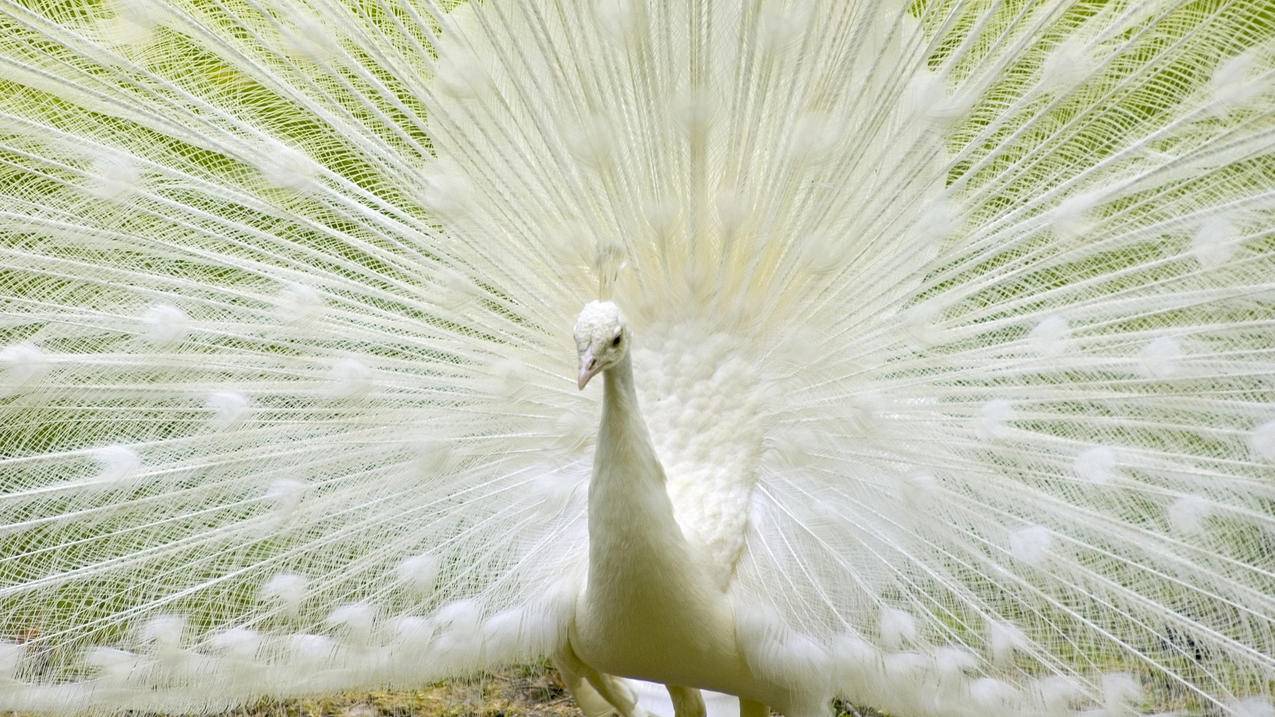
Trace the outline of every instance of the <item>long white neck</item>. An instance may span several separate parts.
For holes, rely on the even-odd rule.
[[[681,563],[687,560],[686,542],[677,523],[665,485],[665,474],[652,445],[637,399],[630,357],[626,356],[605,372],[604,406],[589,493],[590,587],[603,591],[621,588],[617,584],[651,577],[640,573],[652,571],[666,571],[670,563]]]
[[[642,417],[635,389],[631,359],[627,352],[619,362],[604,372],[604,404],[599,436],[599,458],[604,449],[619,450],[627,456],[643,458],[647,457],[658,466],[658,461],[651,443],[645,422]],[[598,477],[597,466],[598,462],[595,457],[594,480]],[[663,483],[664,475],[662,469],[658,473],[658,480]]]

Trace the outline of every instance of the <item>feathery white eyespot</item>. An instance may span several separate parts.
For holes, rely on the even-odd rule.
[[[1034,691],[1038,694],[1047,714],[1051,714],[1065,711],[1071,707],[1073,703],[1083,698],[1086,693],[1084,686],[1073,678],[1062,676],[1052,676],[1038,679],[1034,684]]]
[[[138,640],[152,650],[162,652],[179,650],[187,628],[187,619],[181,616],[173,615],[161,615],[150,619],[143,624],[138,632]]]
[[[1228,704],[1235,717],[1275,717],[1275,705],[1266,699],[1259,697],[1250,697],[1234,701]]]
[[[560,447],[573,452],[583,451],[589,446],[596,428],[596,422],[589,413],[579,410],[568,410],[558,417],[554,424],[555,431],[558,437],[555,443]]]
[[[399,563],[396,569],[396,576],[399,581],[420,596],[428,596],[434,591],[440,568],[439,558],[427,553],[405,558]]]
[[[119,14],[109,17],[103,17],[94,24],[95,35],[103,46],[111,48],[118,52],[144,48],[155,40],[154,30],[137,24]]]
[[[828,653],[814,640],[802,634],[789,630],[777,647],[776,652],[770,656],[769,674],[783,677],[785,682],[794,683],[802,683],[804,687],[823,693],[827,688],[824,683],[830,683],[831,677],[829,671],[831,663]]]
[[[723,189],[715,196],[715,206],[721,230],[725,234],[730,234],[740,229],[748,218],[751,204],[734,189]]]
[[[852,684],[860,684],[878,674],[881,660],[881,653],[872,643],[852,633],[844,633],[834,638],[830,652],[833,657],[833,673],[834,683],[839,685]]]
[[[904,651],[885,654],[882,661],[885,679],[891,684],[898,685],[912,685],[923,678],[932,666],[932,660],[924,654],[914,651]]]
[[[428,618],[417,616],[400,616],[390,621],[389,628],[392,644],[411,650],[418,650],[425,649],[429,644],[435,633],[436,623]]]
[[[594,6],[595,19],[601,27],[615,39],[625,39],[632,35],[637,25],[636,5],[634,0],[597,0]]]
[[[1028,647],[1029,642],[1024,632],[1016,626],[1006,622],[989,620],[986,627],[986,644],[993,663],[1003,665],[1013,660],[1015,653],[1024,650]]]
[[[1193,234],[1190,249],[1192,255],[1204,269],[1216,269],[1229,261],[1239,247],[1240,233],[1230,219],[1220,216],[1215,216],[1203,221]]]
[[[1086,48],[1086,38],[1079,36],[1070,36],[1060,42],[1050,50],[1041,67],[1041,90],[1048,92],[1052,91],[1067,92],[1086,79],[1094,69],[1093,54]]]
[[[465,173],[454,161],[443,159],[434,161],[422,169],[419,174],[420,182],[418,192],[419,201],[435,214],[444,219],[457,220],[463,217],[473,209],[472,205],[474,189]]]
[[[977,423],[977,427],[980,438],[987,440],[1001,439],[1010,436],[1012,429],[1006,424],[1014,418],[1014,411],[1011,404],[1003,399],[992,399],[981,406]]]
[[[1168,378],[1179,372],[1179,365],[1184,353],[1181,342],[1172,336],[1163,336],[1153,340],[1143,347],[1138,355],[1139,365],[1143,374],[1153,378]]]
[[[276,517],[286,517],[294,512],[300,506],[308,487],[307,482],[290,479],[278,479],[269,484],[263,498],[269,504]]]
[[[1275,419],[1257,425],[1253,431],[1249,440],[1250,447],[1257,456],[1269,460],[1275,460]]]
[[[569,578],[556,578],[551,584],[543,586],[538,597],[533,599],[521,611],[519,632],[521,645],[518,649],[519,659],[525,660],[530,656],[557,653],[567,642],[567,627],[571,623],[580,589],[578,584]]]
[[[326,624],[343,632],[345,637],[353,641],[365,643],[371,638],[378,612],[371,604],[361,602],[342,605],[332,610],[325,620]]]
[[[986,677],[975,680],[969,687],[970,696],[975,703],[989,715],[1000,715],[1019,714],[1016,712],[1007,712],[1019,698],[1018,692],[1008,683],[1002,680]]]
[[[716,103],[712,94],[706,91],[688,91],[681,94],[674,100],[672,110],[673,116],[677,124],[683,133],[693,138],[701,136],[711,127],[718,110]]]
[[[925,349],[940,343],[943,339],[944,331],[938,324],[945,307],[940,302],[931,300],[914,305],[905,310],[900,317],[904,331],[915,347],[921,349]]]
[[[435,616],[435,620],[441,631],[440,636],[436,643],[439,656],[459,666],[467,665],[476,659],[481,649],[481,613],[478,603],[470,598],[453,602],[442,607]]]
[[[121,682],[127,679],[140,668],[140,657],[134,653],[116,648],[102,647],[93,647],[86,652],[84,660],[87,665],[97,670],[99,675],[100,679],[111,682]]]
[[[40,348],[31,343],[23,343],[7,346],[0,350],[0,397],[15,394],[28,388],[48,372],[49,364],[48,358]]]
[[[844,267],[845,252],[849,247],[845,241],[839,236],[830,234],[818,234],[808,236],[804,239],[801,249],[801,260],[807,270],[816,274],[821,274],[834,272]]]
[[[504,662],[505,660],[516,659],[524,652],[523,625],[527,617],[526,613],[520,609],[511,608],[496,614],[484,622],[481,629],[481,638],[485,657],[489,660]]]
[[[1102,199],[1102,193],[1094,191],[1076,194],[1065,199],[1053,210],[1050,216],[1050,226],[1054,233],[1061,239],[1067,240],[1076,239],[1083,236],[1090,231],[1094,223],[1094,211]]]
[[[773,648],[774,644],[781,640],[788,628],[780,620],[775,610],[770,606],[763,603],[744,602],[740,601],[735,604],[736,614],[735,626],[737,639],[741,645],[750,645],[754,647],[744,655],[752,663],[755,657]]]
[[[1014,530],[1009,537],[1009,548],[1014,558],[1030,565],[1041,565],[1049,555],[1053,540],[1051,532],[1045,526],[1033,525]]]
[[[576,484],[567,477],[548,469],[538,478],[531,485],[532,499],[536,504],[536,511],[546,519],[560,515],[568,506],[575,492]]]
[[[172,14],[161,3],[148,0],[111,0],[102,4],[103,8],[115,14],[99,21],[96,28],[101,42],[118,50],[123,47],[140,48],[151,43],[156,37],[155,30],[172,20]]]
[[[915,470],[906,474],[902,479],[901,494],[908,503],[914,506],[919,506],[933,498],[940,489],[938,480],[934,473],[926,470]]]
[[[952,123],[967,116],[973,104],[974,98],[959,91],[949,92],[946,76],[923,68],[915,73],[909,83],[905,92],[905,107],[911,115],[941,127]]]
[[[1224,114],[1258,96],[1265,90],[1265,83],[1259,80],[1262,76],[1258,58],[1259,47],[1229,58],[1219,63],[1214,70],[1209,86],[1211,97],[1207,105],[1212,113],[1216,115]]]
[[[891,406],[890,398],[874,390],[860,390],[847,397],[846,406],[855,424],[859,426],[865,434],[873,434],[878,432],[887,416]]]
[[[358,359],[350,357],[337,360],[329,369],[326,377],[327,381],[326,392],[329,397],[336,399],[351,399],[367,395],[372,389],[374,375],[372,369]]]
[[[547,250],[553,260],[566,266],[576,266],[587,263],[591,254],[593,243],[593,237],[589,228],[582,222],[577,219],[563,219],[551,222],[544,237]]]
[[[612,163],[615,146],[614,132],[604,118],[599,116],[584,117],[575,129],[568,131],[565,138],[568,150],[581,164],[594,170],[600,170]]]
[[[1029,332],[1028,339],[1032,351],[1044,358],[1055,358],[1067,352],[1071,346],[1071,329],[1066,319],[1058,315],[1050,315],[1043,319]]]
[[[95,449],[90,452],[91,457],[97,462],[99,469],[95,477],[96,481],[106,484],[115,484],[122,483],[132,480],[142,471],[142,461],[137,452],[128,447],[116,444]]]
[[[935,649],[932,654],[935,669],[940,676],[946,680],[963,677],[966,672],[975,671],[980,663],[978,655],[968,648],[956,646],[943,646]]]
[[[152,342],[159,345],[164,345],[176,343],[183,339],[189,331],[191,322],[188,316],[180,309],[172,304],[164,303],[158,303],[149,307],[142,316],[146,337]]]
[[[443,440],[433,439],[427,439],[415,444],[412,449],[412,468],[419,477],[426,478],[432,478],[446,474],[451,470],[454,464],[455,452],[451,445]]]
[[[492,363],[490,367],[491,378],[489,388],[490,393],[506,400],[515,401],[525,393],[530,387],[531,377],[524,363],[517,358],[502,358]]]
[[[291,283],[281,289],[274,299],[275,315],[280,322],[288,324],[300,324],[308,322],[318,317],[323,309],[323,301],[320,295],[312,288],[303,284]]]
[[[319,167],[309,155],[300,149],[275,139],[264,139],[261,144],[254,158],[254,165],[267,183],[276,188],[304,192],[316,188],[316,179],[319,173]]]
[[[292,6],[282,5],[279,38],[279,46],[281,50],[297,59],[318,63],[330,63],[339,59],[341,52],[339,28],[329,25],[322,21],[321,17],[302,5]]]
[[[790,131],[790,150],[794,161],[812,164],[824,162],[835,156],[835,150],[846,132],[844,121],[819,112],[803,112],[798,115]]]
[[[207,396],[206,405],[211,412],[210,423],[214,429],[225,430],[239,425],[250,413],[251,403],[248,397],[240,392],[232,391],[214,391]]]
[[[931,254],[936,253],[942,244],[962,227],[963,219],[960,206],[950,197],[945,194],[930,201],[919,213],[911,230],[926,240],[924,251]],[[926,262],[934,257],[930,255],[925,257]]]
[[[1167,509],[1166,514],[1170,525],[1175,532],[1182,535],[1192,535],[1197,534],[1205,527],[1205,521],[1212,512],[1212,505],[1208,500],[1198,495],[1184,495],[1173,502]]]
[[[1143,692],[1143,687],[1133,674],[1125,672],[1109,673],[1102,675],[1101,680],[1104,707],[1111,713],[1121,713],[1142,700]]]
[[[129,21],[146,28],[151,29],[171,23],[174,19],[172,8],[163,0],[109,0],[105,5],[119,15],[126,17]]]
[[[16,674],[20,666],[25,653],[25,647],[21,644],[5,641],[0,641],[0,680],[12,679]]]
[[[140,164],[132,157],[126,154],[113,152],[99,155],[92,162],[88,169],[85,184],[85,191],[92,196],[100,199],[112,201],[124,200],[140,188],[143,176]]]
[[[337,651],[337,644],[333,639],[325,635],[309,634],[293,634],[288,639],[288,652],[293,661],[303,666],[311,668],[316,668],[326,664],[333,659]]]
[[[485,659],[492,661],[525,660],[536,655],[551,654],[561,647],[565,639],[563,614],[555,607],[539,600],[521,609],[507,609],[487,620],[482,628]]]
[[[1106,484],[1119,477],[1118,456],[1114,450],[1106,446],[1093,446],[1081,452],[1075,459],[1073,463],[1073,472],[1077,478],[1083,481],[1099,485]]]
[[[260,589],[258,595],[260,600],[279,603],[288,613],[295,614],[306,599],[309,584],[309,580],[305,576],[293,573],[281,573],[270,578]]]
[[[238,660],[251,660],[255,658],[261,646],[262,636],[257,630],[241,627],[235,627],[214,633],[209,640],[209,646],[213,651]]]
[[[758,22],[758,39],[764,49],[771,52],[781,52],[793,47],[808,30],[815,17],[813,5],[805,0],[794,0],[788,3],[769,3],[763,6]]]
[[[772,679],[784,682],[791,682],[795,676],[817,671],[822,681],[829,678],[830,661],[826,652],[816,643],[805,636],[795,632],[778,619],[777,613],[769,606],[759,605],[746,605],[737,603],[736,633],[742,644],[746,645],[745,658],[752,669]]]
[[[439,271],[437,278],[440,290],[436,299],[440,306],[455,311],[460,311],[466,308],[478,295],[478,288],[466,274],[456,269],[448,267]]]
[[[917,636],[917,629],[914,617],[904,611],[894,608],[882,607],[879,614],[879,633],[883,646],[888,649],[898,649],[906,644],[915,643]]]
[[[436,74],[435,81],[445,94],[454,99],[472,99],[483,93],[491,85],[491,78],[479,58],[470,51],[459,48],[449,48],[445,55],[441,57],[435,66]]]

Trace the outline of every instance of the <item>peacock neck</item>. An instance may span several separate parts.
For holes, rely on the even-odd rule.
[[[652,444],[639,407],[630,357],[626,356],[604,372],[604,403],[589,493],[589,527],[593,557],[601,560],[613,556],[608,547],[618,543],[641,543],[662,542],[674,536],[681,538],[665,484],[665,474]]]
[[[604,405],[588,500],[589,563],[586,588],[578,605],[572,643],[579,655],[596,668],[613,674],[656,680],[669,673],[668,650],[677,651],[682,665],[733,665],[740,662],[733,648],[733,629],[721,593],[710,580],[678,524],[666,484],[666,478],[639,409],[631,363],[627,356],[605,373]],[[677,674],[695,674],[694,668]]]
[[[637,458],[639,463],[644,463],[646,459],[656,461],[645,422],[642,417],[635,388],[631,358],[626,352],[621,360],[604,372],[604,392],[603,413],[599,435],[600,443],[610,446],[618,452],[617,457]],[[663,483],[663,471],[657,471],[659,481]]]

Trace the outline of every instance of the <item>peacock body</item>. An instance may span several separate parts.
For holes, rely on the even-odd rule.
[[[425,681],[550,656],[588,714],[640,715],[628,677],[667,684],[678,717],[702,711],[701,688],[739,695],[743,715],[819,715],[834,696],[908,715],[1272,715],[1275,669],[1275,11],[1262,0],[1111,2],[842,1],[200,0],[0,1],[0,710],[213,712],[255,699]]]

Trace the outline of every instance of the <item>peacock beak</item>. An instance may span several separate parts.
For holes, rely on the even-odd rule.
[[[591,350],[587,350],[580,358],[580,370],[578,380],[578,389],[583,390],[591,379],[600,371],[600,367]]]

